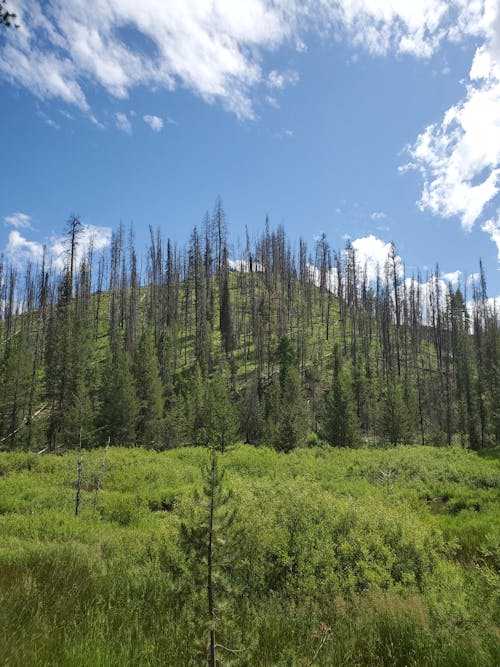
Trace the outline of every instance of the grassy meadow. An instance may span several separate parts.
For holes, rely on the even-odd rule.
[[[239,652],[218,649],[222,664],[248,666],[329,666],[494,667],[500,664],[500,517],[499,512],[500,472],[498,451],[475,453],[458,448],[405,447],[349,450],[314,447],[281,454],[269,449],[241,445],[218,457],[225,474],[222,487],[230,493],[220,510],[223,519],[215,552],[219,617],[218,642]],[[0,453],[0,664],[11,667],[187,666],[205,664],[209,627],[206,602],[204,563],[194,535],[204,522],[203,469],[208,463],[208,450],[189,447],[161,453],[139,449],[108,448],[82,452],[80,515],[75,516],[78,451],[62,454]]]

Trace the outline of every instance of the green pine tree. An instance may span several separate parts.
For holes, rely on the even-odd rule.
[[[352,390],[351,376],[348,370],[346,362],[342,359],[338,345],[335,345],[334,354],[334,363],[332,387],[326,397],[323,422],[323,436],[332,446],[355,447],[360,443],[360,432],[359,423],[355,407],[355,402]]]
[[[124,446],[134,446],[136,442],[136,429],[139,417],[140,406],[137,395],[128,355],[121,346],[117,346],[114,357],[110,356],[106,361],[102,376],[100,421],[102,427],[103,441],[107,441],[108,435],[112,444]]]
[[[217,640],[226,624],[227,618],[221,618],[221,608],[227,609],[230,602],[231,584],[230,578],[231,564],[235,557],[234,543],[231,539],[231,530],[235,517],[234,511],[230,510],[229,505],[232,496],[224,487],[224,470],[219,466],[217,448],[211,447],[209,464],[203,471],[203,496],[196,495],[190,524],[182,523],[180,529],[181,546],[187,555],[189,567],[195,581],[195,607],[200,617],[206,617],[208,622],[208,638],[206,655],[200,655],[200,661],[208,660],[209,667],[216,667],[218,649],[223,647]],[[227,639],[222,642],[227,647]],[[200,627],[206,627],[201,622]]]
[[[143,445],[156,447],[162,444],[163,418],[163,399],[159,365],[155,347],[153,330],[149,328],[143,333],[136,351],[134,369],[135,383],[140,406],[138,424],[138,442]]]
[[[238,419],[236,410],[231,400],[229,392],[228,382],[223,373],[218,374],[208,383],[203,416],[203,424],[198,435],[198,443],[213,447],[218,451],[223,452],[236,441],[238,426]]]
[[[273,446],[279,451],[288,452],[303,443],[307,432],[308,424],[308,407],[303,397],[300,376],[298,369],[293,366],[287,368],[284,378],[280,403],[279,414],[273,439]]]
[[[240,428],[245,438],[245,443],[257,443],[262,436],[263,430],[263,419],[261,405],[258,390],[258,384],[255,380],[246,386],[240,404]]]
[[[409,442],[408,412],[404,399],[404,394],[400,383],[393,377],[388,380],[385,386],[382,394],[382,398],[379,410],[378,427],[378,434],[381,441],[394,445]]]

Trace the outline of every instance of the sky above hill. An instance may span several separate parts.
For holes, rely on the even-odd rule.
[[[475,273],[482,257],[492,297],[500,294],[500,0],[201,0],[50,0],[9,0],[6,6],[17,14],[18,28],[0,28],[0,140],[1,144],[0,251],[16,265],[38,257],[44,243],[57,263],[62,260],[61,232],[70,213],[78,214],[97,247],[105,247],[119,222],[134,224],[139,248],[146,244],[150,224],[182,244],[220,194],[224,202],[235,258],[247,226],[251,234],[261,231],[267,213],[272,226],[283,223],[293,242],[303,236],[311,247],[319,233],[326,232],[333,248],[342,248],[350,238],[362,261],[383,262],[389,241],[394,241],[409,273],[433,271],[437,261],[444,278],[453,282]]]

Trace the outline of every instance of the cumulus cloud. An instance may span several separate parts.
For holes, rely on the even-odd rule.
[[[378,272],[382,273],[391,249],[391,243],[387,243],[372,234],[368,236],[355,239],[351,244],[355,251],[358,264],[364,269],[366,266],[367,278],[371,281],[375,280]],[[397,262],[402,272],[402,263],[398,256]]]
[[[89,224],[85,224],[80,228],[76,256],[77,263],[81,261],[90,248],[97,252],[107,247],[111,243],[112,232],[111,228],[105,227],[100,227]],[[68,244],[67,239],[63,236],[52,236],[48,248],[48,253],[56,270],[63,270],[68,260]]]
[[[500,26],[499,2],[491,0],[482,2],[471,3],[469,9],[473,16],[472,31],[484,37],[485,43],[477,49],[470,70],[464,99],[447,110],[441,121],[428,126],[408,149],[411,161],[403,169],[416,168],[423,176],[423,189],[419,204],[420,208],[444,217],[459,217],[464,230],[470,230],[499,191],[500,171]],[[474,15],[473,6],[477,9]]]
[[[454,286],[458,284],[462,275],[462,273],[459,269],[455,271],[446,273],[443,274],[443,279],[448,282],[452,284]]]
[[[119,130],[129,135],[133,134],[132,133],[132,126],[130,121],[125,113],[121,112],[117,112],[115,115],[115,123]]]
[[[387,215],[383,212],[381,211],[375,211],[370,214],[370,218],[373,220],[381,220],[386,219]]]
[[[143,118],[144,122],[149,125],[151,129],[155,132],[159,132],[162,130],[164,123],[163,119],[161,117],[154,115],[144,115]]]
[[[263,71],[263,54],[274,52],[285,44],[292,44],[299,53],[307,51],[306,39],[319,33],[345,39],[356,48],[362,48],[374,54],[407,53],[417,57],[430,57],[445,39],[456,41],[469,34],[482,34],[486,7],[493,0],[420,0],[416,3],[405,0],[277,0],[204,0],[178,3],[173,0],[146,0],[142,3],[120,0],[97,0],[91,3],[85,0],[53,0],[49,3],[35,0],[17,0],[12,6],[19,18],[20,28],[5,35],[5,44],[0,51],[0,72],[11,81],[28,89],[40,98],[58,98],[91,114],[85,89],[94,83],[118,99],[125,99],[135,87],[175,89],[180,86],[190,90],[209,103],[218,102],[244,120],[255,117],[254,95],[260,84],[276,91],[297,81],[297,72]]]
[[[52,236],[45,244],[30,240],[24,236],[16,229],[9,233],[7,244],[4,251],[5,255],[14,266],[21,267],[30,262],[35,264],[40,263],[45,249],[47,262],[51,262],[56,270],[62,270],[66,265],[68,257],[68,246],[67,239],[63,236]],[[76,259],[79,263],[91,247],[96,251],[102,250],[110,244],[112,233],[112,228],[83,224],[78,239]]]
[[[489,234],[492,241],[496,244],[497,250],[497,257],[500,264],[500,212],[496,220],[492,219],[489,220],[482,225],[482,230]]]
[[[43,245],[37,242],[31,241],[22,236],[20,232],[16,230],[9,232],[7,244],[5,248],[5,256],[16,266],[17,266],[30,262],[36,263],[42,258],[43,252]]]
[[[17,229],[28,229],[32,228],[31,217],[27,214],[21,212],[17,212],[5,217],[4,221],[6,225],[11,226]]]

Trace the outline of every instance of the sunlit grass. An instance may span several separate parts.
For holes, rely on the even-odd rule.
[[[227,539],[235,558],[230,567],[233,589],[221,614],[221,643],[245,648],[232,665],[306,665],[317,647],[317,628],[324,622],[332,630],[318,657],[317,665],[387,665],[492,667],[500,663],[498,550],[499,540],[498,506],[500,473],[494,457],[482,457],[464,450],[415,447],[355,450],[301,449],[284,456],[266,448],[238,446],[221,458],[237,519]],[[105,473],[95,507],[95,488],[103,450],[84,451],[84,487],[80,517],[74,516],[77,453],[40,456],[29,453],[0,453],[0,664],[17,666],[202,665],[206,638],[203,590],[197,589],[179,538],[180,523],[190,519],[194,492],[201,489],[206,450],[196,448],[160,453],[138,449],[109,448]],[[393,469],[389,486],[382,472]]]

